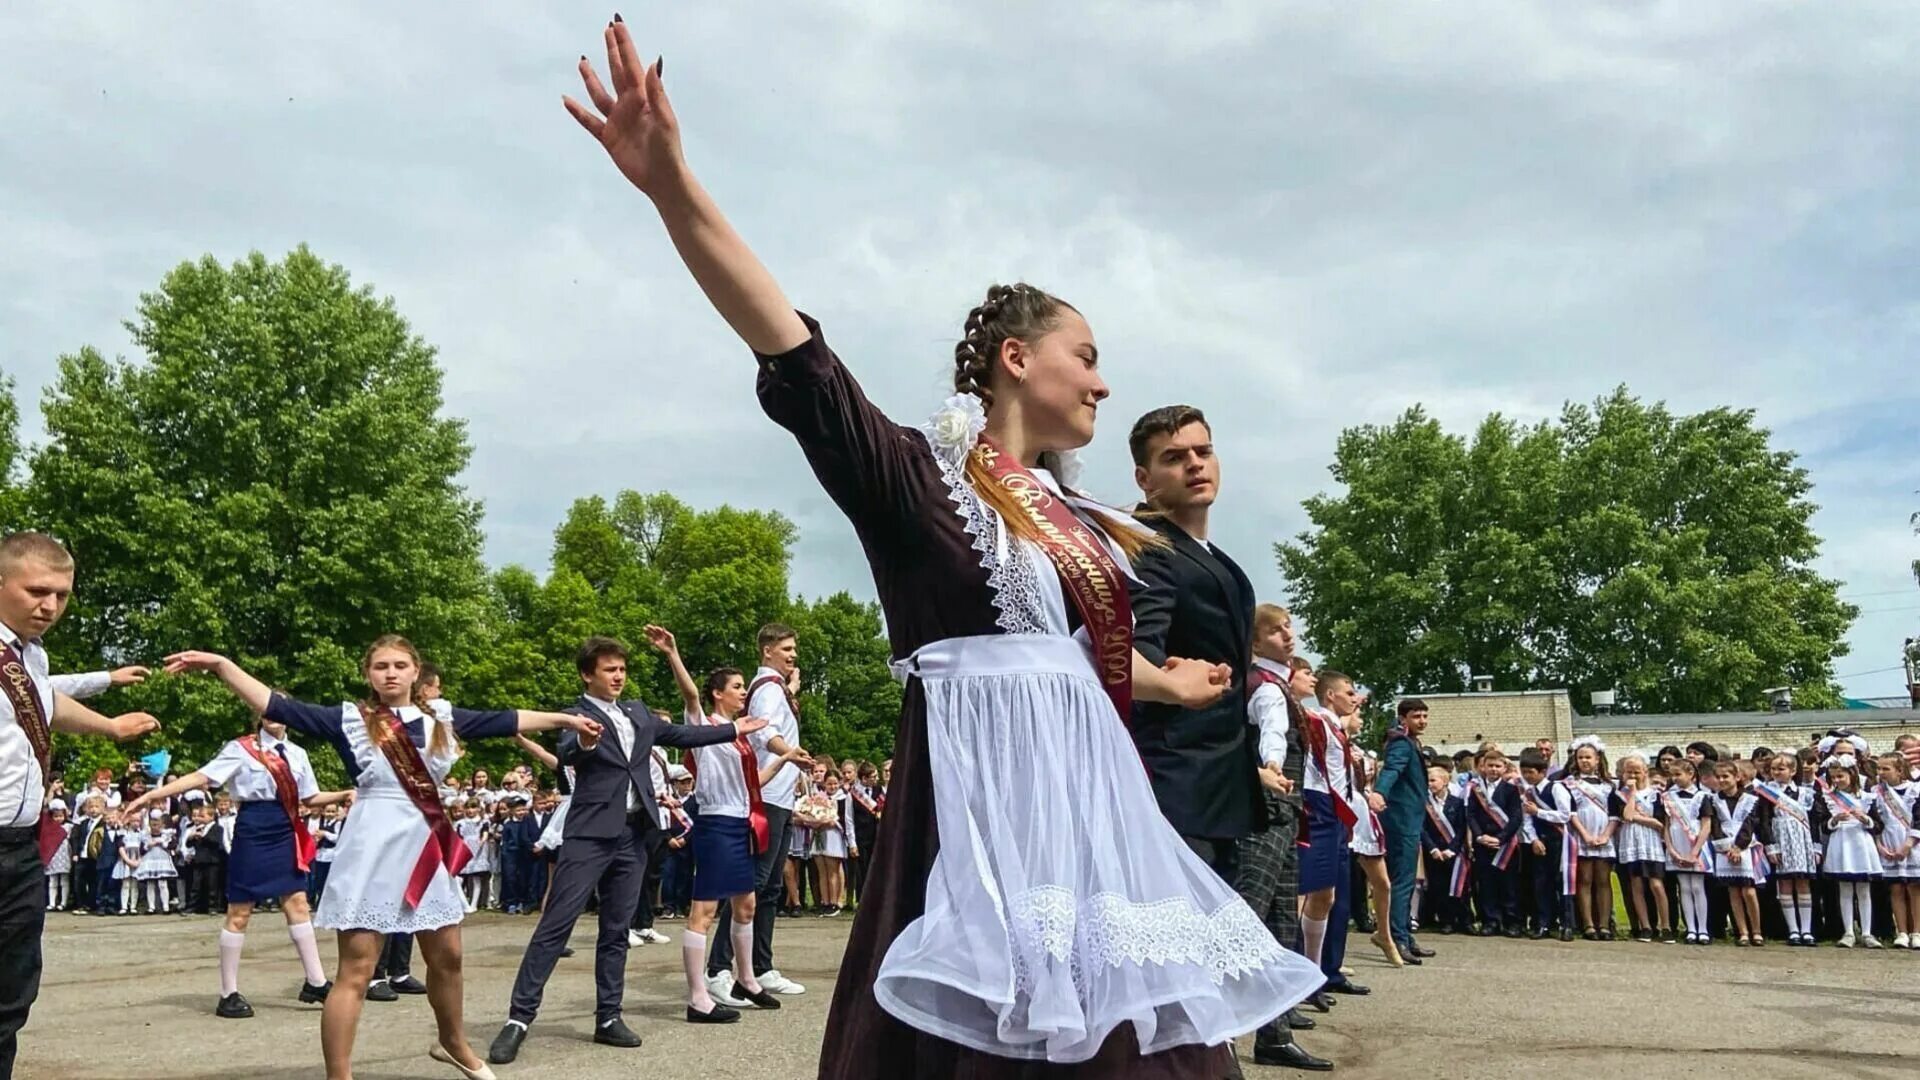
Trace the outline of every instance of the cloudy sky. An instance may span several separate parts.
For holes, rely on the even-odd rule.
[[[645,53],[662,53],[695,168],[800,304],[817,315],[876,400],[900,419],[920,418],[945,395],[958,322],[989,281],[1025,278],[1070,298],[1090,316],[1115,393],[1089,458],[1091,487],[1114,500],[1131,495],[1123,435],[1132,415],[1180,399],[1212,415],[1227,472],[1217,537],[1270,597],[1282,591],[1267,545],[1305,525],[1299,500],[1324,486],[1334,433],[1419,403],[1460,429],[1494,409],[1531,421],[1621,384],[1680,409],[1747,405],[1813,471],[1827,571],[1864,610],[1837,671],[1854,694],[1898,694],[1899,639],[1920,630],[1920,597],[1906,568],[1917,551],[1920,304],[1920,24],[1902,2],[1517,4],[1449,3],[833,3],[654,4],[626,12]],[[559,108],[578,53],[596,51],[609,4],[225,3],[8,4],[0,16],[0,367],[17,378],[29,413],[59,354],[85,344],[126,353],[122,318],[172,264],[210,252],[224,261],[305,243],[387,295],[441,353],[449,410],[472,421],[471,489],[486,502],[489,559],[544,566],[552,529],[572,497],[628,487],[783,510],[804,530],[794,572],[800,590],[872,593],[856,545],[789,443],[753,406],[750,361],[683,274],[650,210]]]

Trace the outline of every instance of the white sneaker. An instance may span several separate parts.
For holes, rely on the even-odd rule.
[[[1851,949],[1854,946],[1856,939],[1853,932],[1849,930],[1841,937],[1837,943],[1838,947]]]
[[[1875,937],[1871,934],[1865,934],[1860,938],[1860,942],[1865,948],[1872,949],[1880,949],[1884,948],[1883,944]]]
[[[1911,944],[1909,933],[1897,933],[1893,942],[1893,947],[1898,948],[1909,948]]]
[[[630,947],[639,947],[648,943],[646,938],[641,933],[637,931],[630,930],[627,936],[628,942]]]
[[[716,1003],[736,1009],[745,1009],[753,1007],[751,1003],[735,995],[735,980],[731,971],[724,971],[719,974],[707,977],[707,986],[710,996]],[[764,975],[761,980],[764,989],[768,989]]]
[[[638,936],[648,943],[657,944],[668,944],[670,940],[666,935],[662,934],[651,928],[647,928],[638,932]]]
[[[805,987],[785,977],[777,970],[770,970],[759,975],[758,980],[764,990],[777,994],[788,995],[799,995],[805,993]]]

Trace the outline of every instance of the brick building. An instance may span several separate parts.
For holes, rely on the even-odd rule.
[[[1442,753],[1474,748],[1491,739],[1512,755],[1543,737],[1553,740],[1557,754],[1563,754],[1573,738],[1588,734],[1599,735],[1613,759],[1632,749],[1651,755],[1663,746],[1703,741],[1724,747],[1743,757],[1758,745],[1778,750],[1808,746],[1814,734],[1845,726],[1866,737],[1875,753],[1890,750],[1895,736],[1909,732],[1920,734],[1920,709],[1898,708],[1669,714],[1612,714],[1588,716],[1575,714],[1566,690],[1415,694],[1429,705],[1430,721],[1424,743]]]

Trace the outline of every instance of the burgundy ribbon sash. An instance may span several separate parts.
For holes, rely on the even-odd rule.
[[[1662,797],[1670,822],[1677,822],[1683,835],[1687,840],[1687,853],[1693,866],[1701,872],[1705,872],[1704,847],[1700,842],[1700,836],[1691,826],[1697,824],[1696,820],[1688,815],[1672,793],[1665,793]]]
[[[430,832],[412,871],[404,898],[406,907],[415,908],[434,878],[436,869],[444,865],[450,876],[457,877],[473,855],[456,832],[441,803],[438,787],[418,749],[409,738],[404,722],[389,708],[383,705],[362,707],[370,737],[384,755],[407,795],[426,820]]]
[[[23,658],[10,642],[0,640],[0,688],[13,707],[18,724],[26,736],[42,774],[42,811],[36,827],[36,844],[41,861],[46,864],[66,837],[66,833],[46,809],[46,792],[51,788],[51,728]]]
[[[1886,783],[1879,783],[1876,788],[1882,806],[1905,830],[1912,831],[1912,821],[1902,800]]]
[[[291,825],[295,842],[296,867],[302,872],[308,872],[317,849],[317,839],[312,835],[299,811],[300,807],[296,781],[289,762],[276,753],[265,752],[256,734],[236,740],[241,748],[268,771],[274,782],[277,798]]]
[[[983,436],[971,452],[990,478],[1002,488],[1023,511],[1081,615],[1094,650],[1098,674],[1124,725],[1131,722],[1131,673],[1133,653],[1133,620],[1125,575],[1100,538],[1020,462]]]
[[[770,827],[764,806],[757,755],[746,735],[737,735],[730,745],[740,756],[748,801],[748,819],[752,852],[757,855],[766,851],[771,842]],[[684,764],[697,783],[698,771],[698,752],[690,752],[684,755]],[[754,690],[766,683],[780,681],[775,677],[769,676],[755,682],[747,694],[750,701]],[[716,714],[707,719],[714,724],[728,723]],[[789,707],[793,704],[789,694]]]
[[[1307,745],[1314,763],[1327,783],[1329,796],[1336,818],[1350,830],[1356,826],[1359,818],[1348,800],[1340,798],[1332,789],[1328,757],[1328,727],[1332,728],[1334,737],[1338,739],[1345,754],[1349,771],[1349,791],[1353,790],[1351,773],[1352,761],[1350,744],[1343,730],[1338,727],[1337,722],[1330,723],[1324,716],[1302,709],[1309,722],[1305,733]]]

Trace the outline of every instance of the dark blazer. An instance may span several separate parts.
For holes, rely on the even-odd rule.
[[[1382,755],[1382,767],[1375,781],[1375,790],[1386,800],[1387,810],[1380,816],[1390,838],[1411,837],[1418,833],[1426,817],[1428,794],[1425,766],[1420,756],[1418,742],[1397,727],[1388,736]]]
[[[1209,839],[1237,839],[1266,826],[1266,810],[1258,780],[1258,734],[1246,717],[1246,679],[1251,660],[1254,590],[1241,568],[1217,548],[1209,550],[1165,518],[1149,516],[1146,521],[1170,541],[1170,548],[1148,551],[1134,569],[1148,587],[1133,596],[1136,649],[1150,661],[1162,665],[1171,656],[1228,664],[1233,671],[1230,690],[1214,705],[1199,710],[1137,701],[1132,710],[1133,735],[1165,817],[1181,835]]]
[[[638,795],[635,810],[644,828],[657,829],[658,813],[650,772],[651,749],[655,744],[688,748],[731,742],[737,735],[734,724],[690,725],[663,723],[640,701],[617,702],[619,717],[612,716],[583,696],[562,711],[594,719],[607,728],[592,751],[582,748],[577,733],[569,729],[561,732],[555,753],[561,765],[576,769],[571,800],[563,829],[563,840],[570,841],[577,837],[611,839],[629,828],[625,792],[631,782]],[[633,732],[631,758],[622,752],[620,739],[610,725],[623,722],[630,724]]]

